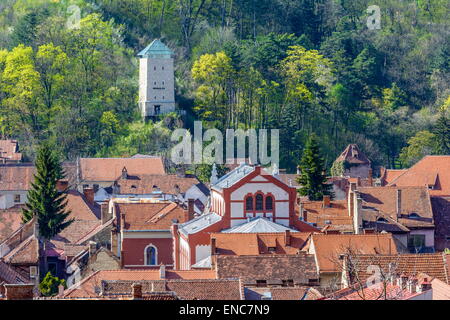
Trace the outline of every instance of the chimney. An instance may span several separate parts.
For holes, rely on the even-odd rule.
[[[412,278],[414,279],[409,279],[407,283],[407,290],[411,293],[415,293],[417,288],[417,279]]]
[[[432,288],[431,284],[432,283],[428,281],[428,278],[424,278],[420,285],[420,292],[423,292],[431,289]]]
[[[299,198],[299,215],[301,220],[304,220],[303,211],[303,204]]]
[[[368,182],[369,186],[373,186],[373,172],[372,168],[369,168],[368,175]]]
[[[188,199],[188,221],[194,219],[194,199]]]
[[[109,207],[108,203],[102,203],[101,206],[101,223],[104,224],[110,220],[111,218],[109,211]]]
[[[355,182],[350,182],[350,189],[351,191],[355,191],[357,187],[357,183]]]
[[[397,222],[401,214],[401,189],[397,189],[396,206],[396,220]]]
[[[64,293],[64,289],[65,290],[63,285],[59,285],[58,288],[58,297],[63,297]]]
[[[302,213],[303,221],[307,222],[308,220],[308,214],[307,210],[303,210],[303,215]]]
[[[291,244],[291,237],[290,230],[285,230],[285,244],[286,246],[290,246]]]
[[[86,199],[89,204],[94,204],[94,194],[95,196],[94,189],[92,188],[86,188],[82,190]]]
[[[407,284],[408,279],[408,275],[407,277],[403,272],[397,280],[397,287],[398,285],[401,289],[405,289]]]
[[[355,230],[355,234],[359,234],[361,233],[362,223],[362,211],[361,213],[362,207],[362,199],[359,193],[360,192],[354,192],[353,195],[354,210],[353,219],[354,228]]]
[[[301,171],[300,166],[297,166],[297,169],[296,174],[299,175],[301,174]]]
[[[216,254],[216,238],[211,238],[211,256]]]
[[[132,293],[133,299],[138,300],[142,299],[142,285],[139,283],[133,283],[132,286]]]
[[[128,177],[128,175],[126,167],[123,167],[121,177],[123,179],[127,179]]]
[[[93,241],[89,241],[89,257],[90,257],[96,252],[97,248],[97,243]]]
[[[163,264],[160,265],[159,273],[160,279],[166,279],[166,266]]]
[[[331,206],[330,203],[331,198],[330,195],[324,195],[323,198],[323,207],[326,208],[330,207]]]

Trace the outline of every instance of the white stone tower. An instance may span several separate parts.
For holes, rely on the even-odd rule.
[[[157,38],[154,41],[138,54],[140,58],[139,85],[139,105],[143,119],[175,111],[174,69],[173,52]]]

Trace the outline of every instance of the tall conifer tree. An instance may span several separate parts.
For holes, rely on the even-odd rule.
[[[298,191],[300,195],[309,197],[309,200],[315,201],[322,200],[324,195],[328,195],[333,196],[331,189],[331,185],[326,183],[327,179],[325,174],[324,161],[321,155],[316,136],[312,134],[307,141],[299,167],[301,168],[301,172],[297,182],[302,186]]]
[[[57,156],[49,144],[45,143],[39,147],[35,163],[37,171],[35,175],[31,190],[29,190],[26,206],[22,212],[22,219],[24,223],[30,220],[36,215],[39,223],[39,233],[42,238],[49,240],[71,224],[73,220],[66,220],[71,212],[66,210],[67,202],[67,195],[66,190],[60,191],[57,188],[57,181],[63,178],[63,171]]]

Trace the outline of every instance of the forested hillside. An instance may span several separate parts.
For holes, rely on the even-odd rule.
[[[393,167],[409,166],[426,154],[450,154],[450,25],[449,0],[99,0],[0,0],[0,136],[18,139],[25,155],[32,159],[35,144],[43,140],[55,141],[66,160],[81,156],[121,156],[137,153],[159,153],[169,148],[171,129],[181,125],[181,121],[175,113],[156,123],[142,123],[137,106],[138,68],[137,53],[155,38],[160,38],[176,52],[176,99],[180,108],[187,111],[187,127],[196,119],[204,120],[204,127],[231,128],[280,128],[280,167],[295,170],[308,136],[313,132],[317,134],[328,168],[347,143],[356,143],[378,165]],[[381,29],[368,28],[367,22],[372,13],[366,9],[375,4],[381,8]]]

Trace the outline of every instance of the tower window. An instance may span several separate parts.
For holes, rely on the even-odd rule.
[[[154,84],[155,85],[158,83],[155,81]]]
[[[164,66],[162,66],[162,70],[164,70]]]
[[[162,85],[165,85],[165,81],[162,81]]]
[[[156,71],[156,66],[154,66],[154,70]]]
[[[145,254],[145,264],[148,265],[156,265],[157,263],[157,248],[152,245],[150,245],[145,248],[144,256]]]

